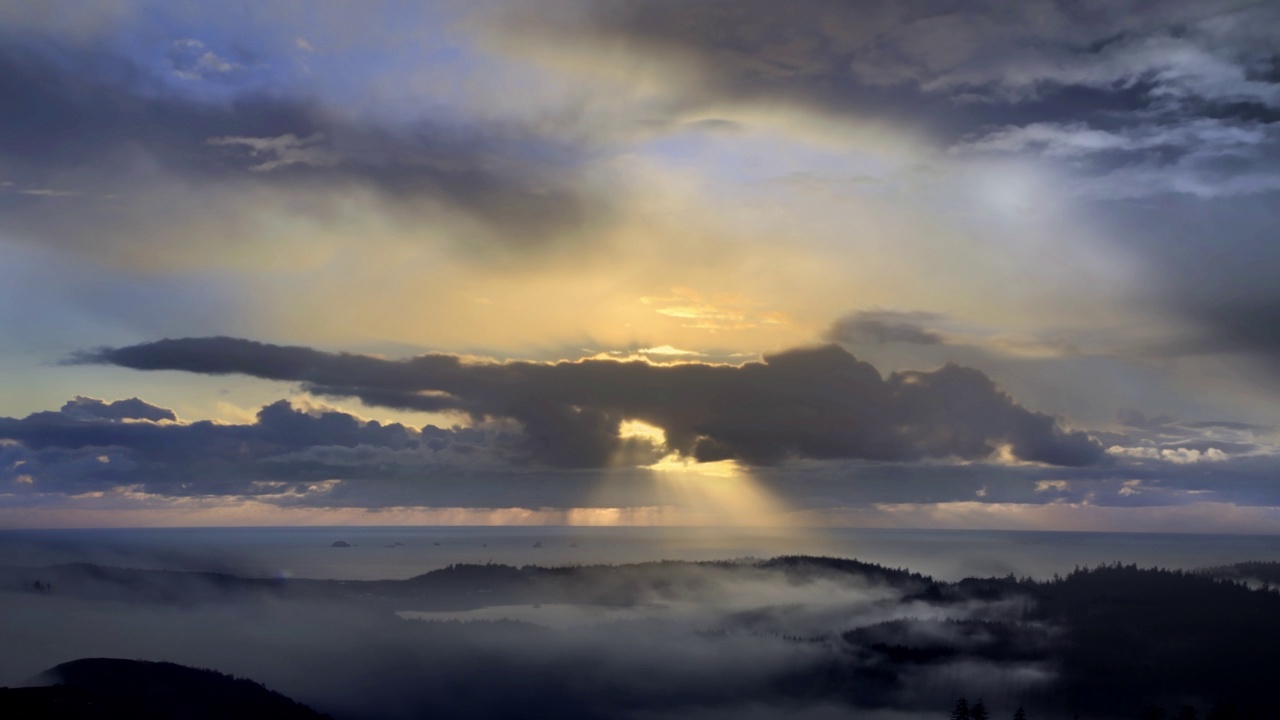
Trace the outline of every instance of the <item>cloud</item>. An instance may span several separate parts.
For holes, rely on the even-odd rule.
[[[1209,417],[1232,417],[1231,397],[1184,393],[1204,372],[1176,388],[1150,379],[1217,355],[1276,357],[1274,276],[1276,71],[1270,7],[1173,2],[1100,5],[1032,1],[1010,11],[987,4],[810,1],[513,2],[478,9],[484,22],[447,25],[448,53],[360,45],[401,19],[370,12],[372,33],[347,39],[332,15],[243,35],[222,14],[196,13],[200,21],[143,37],[126,28],[72,45],[57,39],[53,14],[5,33],[0,71],[3,176],[0,235],[49,250],[48,270],[36,275],[15,265],[14,316],[48,319],[54,293],[70,293],[106,344],[183,334],[228,333],[350,348],[377,338],[500,357],[565,358],[555,347],[629,348],[654,360],[694,364],[669,374],[624,363],[457,365],[427,357],[419,371],[352,355],[350,374],[303,357],[300,370],[262,371],[315,392],[389,407],[467,412],[478,435],[463,441],[451,428],[413,448],[286,443],[235,468],[244,477],[403,478],[447,455],[459,464],[597,469],[673,451],[704,460],[730,457],[759,470],[811,459],[876,463],[1063,463],[1082,468],[1139,468],[1145,481],[1171,468],[1163,452],[1225,452],[1229,460],[1179,465],[1174,471],[1237,468],[1264,440],[1164,428],[1078,435],[1049,414],[1104,426],[1120,402],[1176,412],[1193,403],[1217,403]],[[819,337],[823,323],[856,305],[945,309],[948,315],[864,310],[839,319],[825,335],[882,369],[975,365],[843,382],[846,362],[805,350],[730,369],[709,365]],[[137,467],[161,468],[122,439],[119,446],[25,448],[74,473],[136,479]],[[68,281],[65,249],[123,268],[128,304],[149,309],[122,323],[95,281]],[[1157,303],[1186,334],[1126,367],[1115,349],[1139,334],[1168,331]],[[241,303],[182,307],[171,290],[207,284]],[[619,430],[630,420],[661,428],[663,443],[629,442]],[[183,423],[151,414],[95,424]],[[53,409],[74,391],[103,393],[90,384],[44,397]],[[1110,447],[1150,449],[1160,458],[1107,454]],[[63,409],[87,424],[97,406]],[[199,401],[142,395],[184,409]],[[1149,304],[1144,282],[1168,294]],[[170,282],[148,280],[179,265]]]
[[[725,331],[749,329],[787,324],[789,320],[785,313],[762,308],[760,304],[740,295],[723,295],[707,298],[697,291],[685,288],[676,288],[671,296],[645,296],[639,299],[644,305],[653,307],[655,313],[680,321],[684,327],[713,331]]]
[[[183,80],[192,81],[215,79],[219,76],[245,69],[242,65],[230,61],[218,55],[199,40],[189,38],[172,41],[167,59],[175,76]]]
[[[1201,502],[1280,506],[1274,479],[1279,456],[1268,446],[1208,440],[1154,441],[1111,435],[1119,443],[1091,465],[1049,465],[1084,452],[1067,437],[1056,450],[1036,443],[1045,426],[1032,422],[1001,441],[1001,453],[956,464],[958,453],[982,452],[981,437],[991,431],[989,418],[959,433],[947,423],[976,423],[986,414],[999,413],[959,395],[980,393],[981,374],[955,367],[906,377],[900,411],[887,404],[875,409],[894,416],[936,414],[929,427],[915,427],[913,456],[873,460],[841,457],[831,448],[818,460],[796,454],[775,465],[656,463],[662,454],[678,448],[659,427],[636,421],[621,424],[614,436],[577,436],[551,411],[523,422],[547,421],[552,426],[528,428],[508,419],[491,419],[470,427],[415,427],[366,420],[338,410],[279,401],[263,406],[250,421],[235,423],[177,421],[169,410],[135,400],[108,402],[80,397],[59,410],[0,420],[0,508],[9,513],[32,511],[58,525],[80,512],[83,522],[117,524],[111,512],[148,523],[146,511],[201,524],[254,524],[274,515],[300,522],[453,522],[686,523],[706,519],[777,523],[839,522],[822,514],[835,508],[863,508],[861,517],[882,505],[981,503],[1006,507],[1014,523],[1017,507],[1030,514],[1034,505],[1065,503],[1084,508],[1178,506]],[[772,499],[745,517],[720,507],[727,499],[700,491],[707,484],[740,502],[745,492]],[[569,459],[582,461],[587,442],[615,449],[604,465],[565,469]],[[793,410],[778,404],[779,436],[798,443]],[[724,376],[715,383],[731,393],[758,396],[764,391]],[[1041,463],[1009,462],[1013,449],[1043,454]],[[681,392],[682,386],[674,380],[646,387],[650,394]],[[578,446],[548,447],[561,433]],[[734,450],[734,436],[718,440],[722,453]],[[838,420],[815,403],[810,414]],[[619,381],[596,367],[595,380]],[[811,447],[827,436],[803,439]],[[773,382],[775,396],[785,383]]]
[[[1260,3],[1123,3],[1106,8],[1047,0],[1022,3],[1015,9],[979,3],[944,8],[925,2],[806,0],[781,7],[766,0],[597,4],[572,1],[518,5],[497,16],[494,24],[567,45],[600,50],[608,46],[614,56],[654,63],[677,58],[688,72],[666,81],[670,92],[686,105],[761,98],[805,103],[815,110],[867,117],[883,112],[905,114],[913,102],[918,109],[937,97],[954,104],[950,119],[935,117],[933,122],[985,123],[992,105],[1019,105],[1021,114],[1048,120],[1095,108],[1115,110],[1108,97],[1138,91],[1132,110],[1163,100],[1194,98],[1223,102],[1280,103],[1280,85],[1268,76],[1275,49],[1259,29],[1280,18],[1275,9]],[[882,101],[881,107],[867,107],[870,98]]]
[[[705,356],[707,353],[676,348],[670,345],[662,345],[649,348],[643,348],[636,351],[643,355],[655,355],[661,357],[688,357]]]
[[[324,139],[324,133],[318,132],[306,138],[299,138],[291,133],[272,138],[260,138],[227,136],[210,138],[206,143],[216,146],[245,148],[252,157],[268,156],[266,160],[255,165],[248,166],[250,171],[263,172],[298,164],[308,165],[314,167],[323,167],[336,165],[343,160],[342,156],[332,150],[319,145]]]
[[[604,183],[585,181],[587,153],[508,122],[451,120],[435,116],[381,123],[326,109],[318,101],[284,92],[266,92],[254,83],[226,85],[215,99],[194,90],[166,87],[162,77],[116,53],[99,49],[7,44],[0,48],[0,88],[10,100],[0,112],[0,133],[9,139],[0,150],[8,181],[29,189],[7,199],[0,230],[92,254],[154,262],[154,255],[198,255],[212,245],[252,245],[277,234],[281,216],[322,228],[344,217],[335,210],[360,201],[430,237],[516,251],[536,249],[571,240],[578,231],[609,212]],[[223,74],[223,63],[201,55],[195,62],[202,72]],[[80,197],[81,202],[53,205],[32,194]]]
[[[470,364],[450,355],[427,355],[396,361],[221,337],[180,339],[84,353],[75,362],[110,364],[142,370],[182,370],[205,374],[239,374],[301,383],[309,392],[336,397],[355,397],[370,405],[430,411],[459,410],[477,419],[504,418],[520,422],[536,459],[553,465],[599,467],[620,450],[619,427],[624,420],[638,420],[663,430],[671,450],[706,462],[731,458],[754,464],[771,464],[790,458],[857,458],[894,461],[933,458],[984,459],[1005,447],[1017,460],[1065,465],[1086,465],[1103,459],[1102,447],[1082,432],[1065,430],[1055,418],[1022,408],[979,371],[950,364],[934,372],[896,372],[887,378],[837,345],[791,350],[736,367],[691,363],[668,366],[594,359],[577,362]]]
[[[1275,169],[1280,153],[1280,135],[1273,123],[1192,117],[1157,120],[1114,129],[1101,129],[1082,122],[1062,123],[1040,123],[1002,128],[954,148],[962,153],[1033,153],[1074,163],[1077,179],[1072,192],[1094,199],[1142,198],[1177,192],[1206,198],[1280,191],[1280,174]]]
[[[989,370],[996,370],[1006,380],[1017,373],[1011,370],[1010,364],[1030,360],[1052,361],[1068,357],[1102,354],[1099,343],[1078,333],[1013,333],[963,321],[945,314],[923,311],[889,310],[876,308],[852,312],[837,319],[823,333],[823,340],[847,346],[859,352],[880,355],[880,360],[902,367],[902,356],[910,357],[912,364],[933,364],[946,361],[973,365]]]
[[[146,420],[156,422],[165,420],[178,421],[177,416],[172,410],[152,405],[137,398],[119,400],[108,403],[98,399],[81,396],[76,396],[62,407],[60,411],[63,415],[77,419],[92,420]]]
[[[1198,449],[1185,447],[1169,448],[1139,447],[1129,447],[1113,446],[1107,449],[1109,454],[1146,459],[1159,460],[1176,464],[1187,464],[1203,462],[1219,462],[1227,460],[1228,455],[1219,448],[1210,447],[1202,451]]]
[[[57,412],[39,412],[20,419],[0,417],[0,438],[11,442],[0,450],[0,484],[22,478],[23,492],[81,494],[132,486],[143,492],[185,496],[212,495],[282,495],[306,491],[314,484],[355,476],[363,478],[396,477],[409,465],[417,471],[448,459],[475,464],[477,451],[501,448],[501,439],[483,429],[449,430],[428,426],[419,430],[396,423],[382,424],[333,410],[298,408],[283,400],[262,407],[251,424],[223,424],[204,421],[181,423],[173,412],[135,399],[107,402],[78,396]]]
[[[1250,21],[1264,22],[1277,17],[1273,8],[1233,6],[1224,2],[1215,8],[1225,14],[1216,17],[1211,4],[1206,14],[1168,3],[1132,13],[1119,28],[1099,21],[1104,19],[1090,12],[1073,13],[1060,5],[1056,8],[1063,25],[1045,23],[1038,28],[1018,27],[1012,23],[978,38],[978,32],[963,40],[1016,44],[1019,30],[1030,30],[1048,43],[1044,46],[1022,50],[967,47],[960,62],[927,67],[928,62],[939,59],[939,49],[921,46],[915,77],[931,91],[981,87],[993,82],[1003,93],[1032,98],[1048,85],[1090,87],[1104,90],[1141,85],[1154,100],[1197,98],[1221,102],[1240,101],[1280,105],[1280,85],[1257,76],[1269,63],[1268,51],[1247,25]],[[985,19],[969,15],[973,26]],[[1020,62],[1007,62],[1011,55]],[[1039,3],[1042,10],[1051,3]]]
[[[1109,151],[1144,151],[1162,148],[1188,149],[1199,148],[1220,154],[1234,150],[1247,150],[1266,141],[1268,128],[1263,123],[1233,124],[1214,119],[1204,118],[1184,125],[1169,127],[1151,125],[1112,130],[1095,129],[1083,123],[1039,123],[1018,127],[1009,127],[991,133],[963,147],[971,150],[1013,152],[1031,149],[1055,157],[1074,157]]]
[[[942,334],[921,325],[941,320],[942,316],[933,313],[874,310],[857,312],[837,320],[826,332],[825,339],[832,342],[843,343],[873,342],[880,343],[900,343],[922,345],[936,345],[945,343]]]
[[[1109,245],[1099,269],[1124,275],[1115,304],[1131,311],[1143,304],[1132,296],[1151,289],[1156,323],[1184,326],[1186,352],[1231,352],[1255,354],[1274,366],[1276,299],[1266,274],[1280,193],[1280,85],[1272,27],[1280,23],[1280,7],[1272,3],[1222,1],[1095,4],[1034,0],[1010,9],[996,4],[809,0],[782,5],[765,0],[597,3],[562,0],[506,4],[487,21],[498,47],[564,77],[644,90],[620,94],[648,133],[676,132],[686,122],[712,118],[812,141],[817,125],[861,152],[883,158],[897,151],[935,173],[952,173],[979,188],[987,173],[1021,205],[1016,213],[1029,219],[1023,237],[1053,236],[1052,207],[1066,198],[1075,206],[1068,225]],[[1005,168],[1033,167],[1049,179],[1038,188]],[[901,324],[881,334],[905,340]],[[1181,351],[1171,344],[1150,354],[1167,356]],[[619,134],[634,131],[620,121],[607,128]]]
[[[51,188],[32,188],[28,189],[22,189],[17,192],[24,195],[39,197],[74,197],[81,194],[73,191],[60,190]]]

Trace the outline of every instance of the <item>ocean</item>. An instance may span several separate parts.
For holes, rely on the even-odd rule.
[[[631,527],[360,527],[329,527],[37,530],[0,530],[0,565],[29,567],[78,562],[130,568],[217,571],[245,576],[359,580],[407,578],[456,563],[491,563],[551,566],[630,563],[666,560],[706,561],[798,554],[841,556],[921,572],[943,580],[1012,574],[1042,579],[1069,572],[1075,567],[1114,562],[1187,569],[1240,562],[1280,560],[1280,536],[1011,531],[871,529],[782,529]]]

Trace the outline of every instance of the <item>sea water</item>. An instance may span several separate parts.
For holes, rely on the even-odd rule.
[[[1073,567],[1115,562],[1188,569],[1247,561],[1280,561],[1280,536],[948,530],[613,527],[332,527],[43,530],[0,530],[0,566],[41,566],[81,561],[115,567],[226,572],[243,576],[365,580],[407,578],[456,563],[491,563],[551,566],[630,563],[669,560],[705,561],[803,554],[848,557],[893,567],[903,567],[949,581],[969,576],[1028,576],[1041,579],[1070,572]]]

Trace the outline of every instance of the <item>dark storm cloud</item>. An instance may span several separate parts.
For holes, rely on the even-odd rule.
[[[478,430],[447,430],[430,426],[419,430],[396,423],[380,424],[337,411],[305,411],[283,400],[263,407],[252,424],[151,422],[176,419],[172,412],[134,399],[110,403],[81,397],[67,403],[60,412],[38,412],[23,418],[0,418],[0,464],[0,479],[35,492],[82,493],[124,485],[141,485],[146,491],[170,495],[271,494],[305,491],[309,482],[352,477],[396,477],[410,463],[418,473],[442,457],[465,456],[485,448],[501,447],[503,438]]]
[[[234,424],[103,418],[101,408],[117,404],[79,397],[58,411],[0,420],[0,484],[12,504],[44,505],[66,496],[126,490],[144,492],[156,498],[249,497],[279,506],[384,508],[409,506],[562,508],[654,506],[672,501],[657,491],[648,472],[633,466],[652,463],[658,456],[645,442],[611,443],[621,467],[569,470],[544,467],[573,455],[574,449],[547,449],[545,439],[566,428],[530,433],[500,423],[472,428],[409,427],[366,421],[336,410],[305,410],[281,401],[263,407],[253,422]],[[1228,423],[1130,417],[1147,429],[1130,426],[1129,433],[1101,433],[1112,461],[1074,467],[970,463],[800,459],[750,470],[754,481],[795,510],[917,502],[1084,503],[1100,506],[1161,506],[1203,501],[1280,505],[1274,481],[1276,459],[1269,446],[1249,440],[1269,429]],[[939,428],[1000,410],[959,407],[956,389],[984,385],[977,371],[951,366],[936,373],[904,374],[900,414],[934,415],[934,438],[919,438],[918,456],[969,452]],[[1033,422],[1011,441],[1028,452],[1051,452],[1036,445],[1035,435],[1047,429]],[[146,414],[168,415],[168,410],[141,403]],[[970,429],[971,440],[991,428]],[[732,379],[720,387],[740,392]],[[589,436],[582,443],[606,442]]]
[[[339,119],[319,105],[250,86],[220,86],[217,93],[202,93],[199,77],[185,81],[192,87],[177,87],[162,74],[105,51],[24,46],[0,42],[0,117],[1,227],[83,248],[134,242],[137,236],[163,235],[167,245],[190,232],[174,228],[173,208],[152,205],[147,193],[185,183],[197,196],[223,192],[356,190],[373,193],[420,227],[440,229],[442,213],[483,229],[490,241],[516,248],[539,246],[587,221],[588,206],[603,207],[588,200],[580,179],[583,155],[514,126],[425,120],[399,126],[377,127]],[[325,209],[295,201],[288,209],[322,216]]]
[[[159,78],[127,60],[105,52],[36,50],[9,44],[0,49],[0,89],[9,100],[0,111],[0,129],[7,141],[2,149],[6,173],[15,173],[29,184],[52,182],[64,174],[88,169],[137,144],[151,150],[152,159],[181,169],[214,170],[197,162],[209,152],[203,148],[208,137],[229,134],[275,136],[290,132],[309,134],[318,130],[314,108],[261,95],[243,97],[228,105],[201,102],[164,87]]]
[[[362,444],[390,447],[397,447],[416,442],[416,433],[399,424],[381,425],[376,422],[363,423],[348,414],[330,411],[311,414],[294,408],[285,400],[261,408],[253,431],[246,431],[242,425],[222,425],[204,421],[184,425],[170,424],[117,422],[72,411],[34,413],[22,419],[0,419],[0,434],[36,449],[48,447],[123,447],[142,448],[171,460],[180,458],[182,454],[206,446],[220,446],[227,450],[245,441],[266,441],[281,449],[314,445],[335,445],[352,446]]]
[[[1089,3],[1043,0],[1017,4],[810,0],[782,4],[761,0],[734,0],[583,3],[571,0],[554,5],[532,4],[529,11],[504,16],[512,28],[546,34],[563,43],[593,44],[642,57],[676,57],[687,66],[692,87],[673,104],[678,108],[735,100],[794,101],[825,111],[901,121],[954,139],[984,127],[1089,118],[1107,127],[1128,124],[1125,115],[1178,103],[1218,117],[1261,118],[1280,102],[1274,77],[1275,47],[1258,25],[1280,17],[1263,3]]]
[[[979,371],[950,364],[934,372],[901,372],[883,379],[873,367],[836,346],[789,350],[739,367],[696,364],[657,366],[644,363],[591,360],[555,363],[468,364],[453,356],[429,355],[397,361],[219,337],[171,340],[81,354],[76,362],[110,364],[142,370],[170,369],[209,374],[239,373],[267,379],[299,382],[312,393],[358,398],[369,404],[406,409],[457,409],[478,418],[506,418],[519,421],[537,461],[560,466],[601,467],[625,449],[617,435],[622,420],[639,420],[664,429],[669,448],[704,461],[733,458],[753,464],[773,464],[789,458],[856,458],[891,461],[952,457],[981,460],[1005,445],[1017,459],[1061,465],[1086,465],[1102,460],[1102,448],[1086,434],[1063,429],[1054,417],[1024,409]]]

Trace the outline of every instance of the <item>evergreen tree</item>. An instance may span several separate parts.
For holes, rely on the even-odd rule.
[[[1015,712],[1012,720],[1027,720],[1026,714],[1024,708],[1020,705]]]
[[[989,720],[989,715],[985,707],[983,700],[980,697],[977,702],[969,709],[969,716],[970,720]]]
[[[961,697],[957,701],[951,713],[950,720],[972,720],[969,707],[965,698]]]

